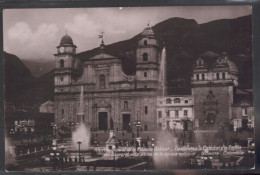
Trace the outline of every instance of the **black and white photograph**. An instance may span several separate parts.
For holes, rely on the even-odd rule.
[[[248,5],[232,6],[173,6],[127,7],[65,8],[36,8],[4,9],[3,14],[4,106],[5,171],[43,172],[58,171],[95,171],[198,170],[207,169],[220,170],[255,169],[255,127],[253,97],[252,6]]]

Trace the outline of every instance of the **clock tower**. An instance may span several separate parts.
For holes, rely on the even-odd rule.
[[[60,43],[57,47],[57,52],[58,53],[54,54],[55,58],[55,77],[54,81],[55,85],[55,92],[64,92],[69,91],[69,85],[70,85],[75,82],[77,75],[78,77],[79,71],[79,60],[76,56],[76,44],[75,46],[72,39],[67,33],[66,35],[62,37]]]

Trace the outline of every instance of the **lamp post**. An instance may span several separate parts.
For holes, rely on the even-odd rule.
[[[64,149],[64,145],[61,145],[61,156],[62,162],[61,160],[62,168],[63,171],[64,167],[64,160],[63,162],[64,155],[63,155],[65,147]]]
[[[9,133],[10,133],[10,136],[14,135],[15,131],[14,133],[14,129],[11,129]]]
[[[151,140],[151,143],[152,141],[151,146],[153,151],[152,155],[154,155],[155,142],[155,139],[153,137]]]
[[[80,155],[80,144],[83,142],[79,141],[77,143],[79,146],[79,150],[78,154],[79,160],[79,164],[81,162]]]
[[[69,122],[68,121],[67,126],[69,126],[70,130],[71,133],[72,130],[72,126],[74,126],[74,123],[73,122]]]
[[[53,156],[53,170],[56,170],[56,151],[57,147],[55,145],[53,148],[53,153],[50,153],[51,156]]]
[[[56,138],[56,133],[57,125],[54,123],[51,124],[51,125],[53,128],[54,138]]]
[[[141,136],[139,134],[139,127],[141,126],[141,122],[138,117],[138,114],[137,116],[137,120],[133,122],[137,129],[137,137]]]

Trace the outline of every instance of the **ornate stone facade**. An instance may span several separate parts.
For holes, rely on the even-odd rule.
[[[158,78],[159,70],[160,52],[157,39],[152,29],[148,26],[142,33],[138,42],[136,75],[134,76],[125,74],[122,69],[122,63],[121,59],[107,53],[102,39],[99,53],[89,58],[77,58],[76,51],[76,47],[73,43],[72,39],[67,35],[62,38],[60,44],[57,48],[55,78],[55,118],[58,125],[64,123],[76,124],[82,121],[90,126],[94,130],[104,130],[111,129],[111,124],[115,130],[127,130],[132,128],[135,120],[141,120],[142,130],[157,130],[156,99],[158,91],[158,84],[160,84]],[[84,102],[84,117],[77,115],[79,108],[81,88],[83,86]]]

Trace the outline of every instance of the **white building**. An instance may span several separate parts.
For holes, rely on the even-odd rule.
[[[189,95],[177,96],[173,95],[175,96],[158,97],[157,100],[157,116],[158,128],[162,130],[170,130],[181,129],[188,130],[192,129],[194,116],[193,107],[193,97]]]

